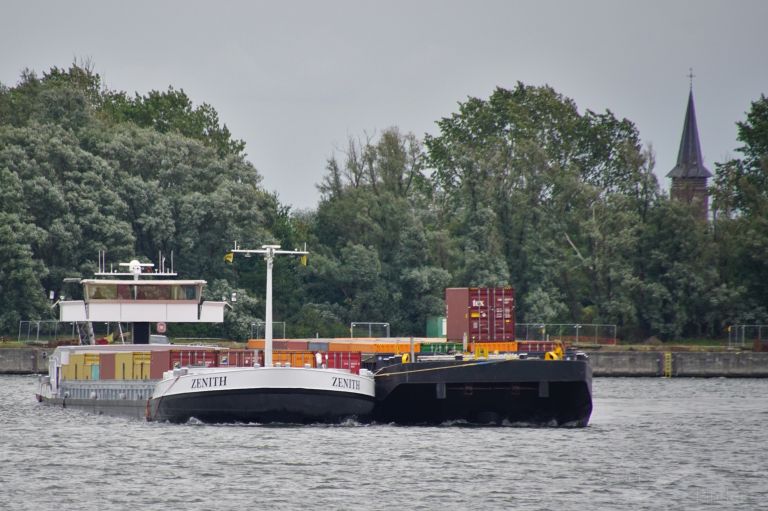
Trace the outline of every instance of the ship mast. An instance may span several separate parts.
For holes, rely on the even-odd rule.
[[[264,361],[265,367],[272,367],[273,336],[272,313],[272,273],[274,258],[275,255],[295,255],[304,256],[308,255],[308,251],[290,250],[280,250],[280,245],[262,245],[262,249],[239,249],[236,242],[230,253],[239,253],[246,254],[246,258],[252,254],[263,254],[267,265],[266,297],[265,314],[265,354]]]

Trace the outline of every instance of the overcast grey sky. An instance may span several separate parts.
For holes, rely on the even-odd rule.
[[[611,111],[636,123],[644,143],[652,143],[657,158],[656,173],[665,189],[670,185],[664,176],[675,164],[689,87],[688,68],[694,69],[694,94],[705,163],[714,172],[714,163],[736,155],[736,121],[742,120],[751,103],[768,90],[768,2],[764,1],[468,1],[230,1],[147,1],[113,2],[2,0],[0,18],[0,82],[12,87],[25,67],[41,73],[53,66],[68,66],[75,58],[91,60],[110,88],[143,94],[153,89],[183,88],[196,104],[206,102],[215,107],[236,138],[246,140],[248,158],[263,174],[265,187],[296,208],[314,207],[320,197],[314,185],[322,179],[327,158],[351,136],[375,133],[393,125],[419,136],[436,132],[435,121],[452,113],[469,96],[487,98],[496,86],[512,88],[517,81],[533,85],[547,84],[575,101],[580,110]]]

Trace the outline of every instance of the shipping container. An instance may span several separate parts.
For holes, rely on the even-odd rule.
[[[85,354],[71,354],[69,359],[69,363],[73,369],[72,375],[72,379],[77,380],[85,380],[90,379],[90,369],[85,367]]]
[[[360,352],[331,352],[323,354],[323,359],[327,368],[347,369],[354,374],[359,374],[361,360],[361,356]]]
[[[150,379],[151,352],[133,352],[133,379],[140,380]]]
[[[286,342],[286,349],[290,351],[308,351],[308,341],[300,341],[290,340]]]
[[[438,354],[459,353],[463,351],[463,344],[461,343],[439,342],[441,343],[420,343],[420,353],[425,354]]]
[[[233,349],[223,351],[218,354],[219,361],[218,365],[221,367],[249,367],[253,366],[254,354],[254,350]]]
[[[218,356],[216,351],[212,348],[193,348],[189,349],[177,349],[171,350],[171,358],[170,362],[172,368],[179,367],[215,367],[218,363]]]
[[[328,351],[328,347],[329,343],[325,341],[309,341],[307,350],[311,351],[318,352],[316,351],[324,352]]]
[[[509,353],[518,351],[518,342],[511,341],[509,342],[479,342],[469,346],[469,351],[474,352],[480,348],[490,354],[499,353]]]
[[[150,379],[161,379],[165,371],[172,369],[170,350],[154,350],[151,352],[150,363]]]
[[[133,379],[133,352],[120,352],[115,354],[115,379],[120,380],[129,380]]]
[[[411,349],[411,345],[410,342],[402,342],[400,343],[376,343],[375,348],[375,353],[393,353],[397,354],[404,353],[410,353]],[[421,344],[417,342],[413,342],[413,349],[414,353],[419,353],[421,350]]]
[[[247,348],[250,349],[264,349],[265,345],[265,340],[251,339],[247,341]]]
[[[503,342],[515,340],[515,304],[514,289],[510,287],[498,288],[446,288],[446,316],[447,340],[455,342],[462,342],[466,333],[468,342]]]
[[[328,346],[328,352],[348,352],[354,350],[354,345],[348,342],[330,342]]]
[[[308,363],[309,367],[315,367],[315,353],[308,351],[297,352],[287,351],[277,351],[273,353],[273,364],[278,364],[284,366],[289,363],[291,367],[305,367]]]
[[[105,380],[115,380],[115,353],[101,353],[99,357],[100,373],[100,379]]]
[[[556,342],[546,341],[519,341],[517,344],[517,351],[527,353],[543,353],[554,350],[556,346]]]
[[[427,318],[426,333],[427,338],[446,338],[446,317],[442,316],[433,316]]]
[[[360,342],[349,342],[350,351],[358,351],[362,353],[376,353],[376,343]]]

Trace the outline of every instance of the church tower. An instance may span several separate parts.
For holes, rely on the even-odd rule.
[[[693,96],[691,87],[676,166],[666,176],[672,179],[671,198],[691,204],[696,204],[698,209],[698,216],[702,221],[706,221],[708,216],[708,204],[707,181],[712,175],[708,169],[704,166],[702,156],[696,120]]]

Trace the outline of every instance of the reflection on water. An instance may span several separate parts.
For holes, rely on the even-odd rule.
[[[0,378],[0,509],[143,509],[316,509],[666,509],[759,509],[766,504],[765,446],[768,442],[768,395],[764,380],[702,379],[596,379],[594,383],[594,410],[589,428],[578,429],[440,426],[434,427],[347,424],[314,426],[206,425],[194,421],[184,425],[143,422],[46,407],[35,402],[36,377],[4,376]]]

